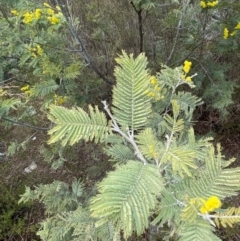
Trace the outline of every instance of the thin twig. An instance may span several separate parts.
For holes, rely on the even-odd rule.
[[[168,64],[170,61],[175,51],[177,44],[179,36],[180,31],[182,24],[183,17],[183,13],[181,13],[181,17],[178,23],[177,30],[173,45],[172,49],[166,61],[165,60],[165,65],[169,65]]]
[[[5,117],[0,117],[0,119],[7,121],[16,125],[22,126],[37,130],[42,131],[46,131],[50,130],[50,128],[40,127],[33,126],[25,123],[14,121]]]
[[[199,64],[205,73],[208,77],[211,82],[214,83],[213,79],[211,77],[208,72],[198,59],[191,57],[191,59],[192,59],[199,63]]]
[[[138,22],[139,38],[139,52],[142,53],[143,51],[143,34],[144,36],[143,31],[143,24],[142,13],[142,9],[140,9],[138,10],[134,4],[132,0],[131,3],[131,4],[133,7],[138,16]]]
[[[183,17],[185,14],[186,9],[190,1],[191,0],[187,0],[185,1],[187,2],[183,1],[183,6],[180,19],[178,23],[177,30],[173,45],[172,49],[169,55],[169,56],[165,62],[165,66],[166,64],[167,66],[170,61],[176,49],[177,43],[179,38],[180,30],[182,26]]]
[[[130,143],[131,143],[135,151],[135,154],[143,163],[145,166],[147,163],[147,162],[143,155],[139,149],[134,139],[133,130],[128,130],[126,135],[122,130],[121,130],[113,115],[112,114],[109,109],[106,101],[102,101],[104,108],[111,119],[112,121],[112,130],[118,133],[123,137]]]
[[[60,6],[61,11],[67,22],[69,29],[76,40],[79,46],[78,52],[81,52],[87,64],[88,65],[92,68],[97,75],[108,84],[111,85],[113,85],[113,83],[104,76],[96,67],[92,62],[92,61],[89,56],[84,47],[82,41],[78,35],[72,23],[72,21],[69,16],[71,16],[70,15],[65,5],[65,8],[62,0],[56,0],[57,5]]]

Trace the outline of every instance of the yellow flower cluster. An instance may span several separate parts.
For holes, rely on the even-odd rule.
[[[151,76],[150,81],[150,86],[149,90],[146,91],[147,96],[151,97],[155,99],[157,101],[161,99],[164,99],[165,98],[163,94],[162,96],[160,93],[161,89],[157,83],[157,80],[155,76]]]
[[[48,3],[44,3],[45,8],[40,9],[40,8],[35,9],[35,11],[27,12],[22,15],[23,17],[23,18],[22,22],[25,24],[30,24],[34,21],[38,21],[43,16],[53,25],[57,24],[61,22],[61,18],[62,14],[59,6],[55,6],[58,11],[59,12],[55,14],[55,12]],[[16,10],[11,10],[11,13],[16,16],[19,15],[18,11]]]
[[[224,28],[223,34],[223,38],[226,39],[229,37],[229,30],[226,28]]]
[[[39,56],[41,56],[43,54],[43,50],[40,45],[36,45],[38,46],[31,48],[33,47],[28,47],[28,49],[32,54],[33,57],[36,58]]]
[[[22,91],[27,95],[30,95],[30,86],[28,85],[26,85],[21,88],[19,89]]]
[[[33,12],[27,12],[23,14],[23,18],[22,22],[26,24],[30,24],[31,23],[35,20],[39,20],[41,18],[42,10],[38,8]],[[13,13],[11,14],[18,15],[18,12],[15,10],[10,11]]]
[[[185,74],[182,76],[183,79],[188,82],[191,82],[192,80],[191,76],[187,76],[188,72],[189,74],[190,68],[191,70],[192,63],[191,61],[185,60],[184,63],[183,68],[182,68]]]
[[[185,60],[184,63],[183,69],[186,75],[187,74],[188,74],[191,68],[192,64],[192,62],[187,60]]]
[[[49,16],[47,17],[48,21],[53,25],[57,24],[59,23],[61,19],[60,20],[61,14],[62,16],[61,10],[59,6],[56,6],[56,9],[60,12],[56,14],[55,13],[55,12],[51,7],[49,4],[45,3],[44,2],[44,6],[47,7],[47,14],[51,16]]]
[[[225,39],[229,38],[230,35],[231,37],[235,35],[236,35],[237,31],[240,30],[240,21],[235,27],[233,31],[230,33],[228,28],[224,28],[223,33],[223,38]]]
[[[48,3],[44,2],[43,5],[48,8],[52,8],[51,7]]]
[[[24,14],[23,13],[23,17],[24,17],[22,21],[22,22],[26,24],[30,24],[33,20],[34,18],[34,14],[32,12],[28,12]]]
[[[204,1],[200,1],[200,5],[203,9],[208,8],[212,8],[218,5],[218,0],[214,1],[206,1],[208,2]]]
[[[158,153],[156,152],[154,152],[154,148],[152,144],[151,146],[150,144],[149,149],[150,154],[153,158],[157,159],[158,155]]]
[[[52,25],[58,24],[60,21],[60,19],[54,15],[51,16],[47,18]]]
[[[215,196],[211,196],[208,200],[204,200],[204,204],[203,205],[200,209],[200,211],[202,214],[206,214],[207,213],[212,212],[216,209],[220,208],[222,204],[220,199],[219,198]]]
[[[11,13],[16,16],[19,14],[18,11],[14,10],[11,10]]]
[[[236,30],[240,30],[240,21],[236,26],[235,28]]]
[[[35,17],[38,21],[41,17],[41,14],[42,10],[38,8],[35,10]]]
[[[56,105],[60,105],[64,104],[67,98],[66,96],[60,96],[56,94],[54,96],[54,104]]]

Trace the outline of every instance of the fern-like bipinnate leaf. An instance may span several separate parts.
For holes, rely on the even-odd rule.
[[[136,136],[137,142],[140,148],[142,153],[149,159],[158,159],[159,155],[159,149],[160,151],[162,147],[160,142],[157,139],[155,134],[151,128],[147,128],[142,131]]]
[[[214,146],[210,146],[208,151],[208,155],[206,157],[206,167],[202,172],[198,179],[195,180],[190,178],[190,179],[185,178],[183,181],[175,186],[176,190],[178,190],[178,196],[181,200],[182,197],[187,195],[191,198],[197,198],[199,197],[207,199],[212,196],[216,196],[221,199],[237,195],[240,188],[240,168],[224,168],[228,162],[224,161],[220,151],[220,146],[218,146],[218,154],[215,154]]]
[[[203,104],[203,103],[200,98],[197,97],[193,95],[189,92],[181,92],[181,91],[176,94],[175,94],[173,98],[175,99],[180,106],[181,111],[184,111],[184,113],[186,117],[189,121],[192,119],[193,111],[195,110],[196,106]]]
[[[181,208],[173,194],[173,193],[165,189],[161,193],[161,201],[159,204],[159,209],[156,213],[157,215],[153,221],[152,222],[153,225],[155,225],[159,223],[159,225],[163,225],[164,223],[174,219],[175,224],[179,219],[180,221],[180,216]]]
[[[40,83],[34,85],[31,89],[31,96],[42,97],[43,97],[51,93],[54,93],[59,87],[56,82],[52,79],[48,81],[43,81]]]
[[[137,161],[137,158],[133,151],[129,146],[121,144],[116,144],[109,147],[108,146],[105,150],[106,154],[112,157],[111,161],[119,162],[123,162],[121,163],[128,161],[129,159],[133,160],[136,159]]]
[[[216,226],[220,226],[220,224],[225,228],[227,228],[227,226],[233,227],[233,224],[238,223],[240,223],[240,208],[231,207],[226,210],[222,211],[216,214],[215,223],[218,225]]]
[[[105,140],[111,129],[108,126],[106,116],[95,107],[95,112],[93,107],[89,105],[89,114],[84,111],[83,109],[79,108],[74,108],[70,110],[63,107],[52,105],[50,108],[50,112],[48,116],[49,119],[56,124],[49,132],[51,136],[48,144],[54,143],[60,141],[63,146],[68,145],[66,144],[72,145],[80,140],[91,141],[94,139],[96,143],[100,141],[101,142]]]
[[[184,146],[175,146],[171,147],[164,153],[164,157],[161,160],[162,163],[167,163],[169,162],[171,164],[172,170],[174,174],[178,174],[182,177],[184,177],[186,173],[188,176],[192,176],[192,172],[193,170],[198,168],[198,167],[194,162],[195,155],[195,151],[183,145]]]
[[[76,62],[65,68],[64,67],[63,74],[63,78],[66,79],[73,79],[79,76],[81,72],[80,73],[81,68],[81,64],[78,62]]]
[[[81,206],[79,206],[76,210],[69,212],[64,213],[60,215],[58,215],[59,218],[64,221],[64,229],[68,230],[72,230],[72,236],[71,241],[77,240],[86,241],[90,240],[94,235],[94,220],[90,217],[90,213],[88,209],[86,209]]]
[[[146,94],[150,80],[150,77],[146,68],[147,64],[147,60],[144,54],[140,54],[136,59],[134,59],[132,53],[129,57],[124,51],[121,56],[115,60],[120,65],[115,68],[115,74],[117,83],[113,90],[113,105],[112,109],[115,117],[118,123],[123,126],[128,126],[132,130],[137,130],[146,124],[147,119],[151,111],[151,98]]]
[[[121,240],[120,235],[120,233],[116,231],[114,225],[108,222],[104,224],[99,227],[97,227],[95,231],[95,236],[98,238],[95,240],[108,241],[119,241]]]
[[[19,106],[21,103],[21,101],[17,99],[11,98],[10,99],[2,100],[0,98],[0,119],[1,117],[1,116],[6,115],[8,115],[10,109],[14,109],[15,110],[17,106]]]
[[[124,236],[127,237],[131,236],[134,231],[139,235],[148,227],[149,223],[148,219],[151,215],[154,208],[157,202],[157,196],[159,195],[163,185],[163,181],[155,165],[144,165],[141,163],[133,161],[128,161],[127,164],[117,168],[114,172],[110,172],[106,178],[98,186],[100,193],[91,200],[90,209],[93,217],[99,219],[96,223],[97,227],[108,222],[116,223],[116,231],[124,230]]]
[[[163,122],[163,124],[172,134],[170,135],[173,135],[177,133],[178,132],[182,131],[184,128],[184,120],[182,119],[178,119],[178,118],[180,111],[180,106],[177,101],[178,100],[172,100],[172,103],[173,117],[169,116],[171,115],[166,114],[164,118],[165,122]]]
[[[40,230],[37,231],[37,235],[40,236],[41,240],[44,241],[60,241],[58,240],[65,241],[70,241],[72,236],[72,229],[70,229],[66,226],[66,222],[58,217],[56,216],[55,216],[48,218],[40,223]]]
[[[216,236],[213,232],[214,232],[214,228],[208,221],[201,219],[203,218],[198,217],[194,222],[185,222],[180,225],[177,232],[180,237],[178,240],[179,241],[221,241],[221,239]]]

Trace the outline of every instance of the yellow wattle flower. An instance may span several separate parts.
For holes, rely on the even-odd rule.
[[[240,21],[236,26],[235,28],[236,30],[240,30]]]
[[[54,10],[50,8],[49,9],[48,7],[47,12],[49,15],[54,15]]]
[[[222,205],[221,201],[218,197],[214,196],[211,196],[207,201],[208,205],[209,205],[215,209],[217,209],[221,207]]]
[[[231,31],[230,36],[232,36],[236,35],[237,31],[236,30],[232,32]]]
[[[229,30],[226,28],[224,28],[223,37],[225,39],[227,39],[229,35]]]
[[[38,55],[42,55],[43,54],[43,50],[40,45],[37,45],[37,51]]]
[[[16,16],[18,15],[18,14],[17,10],[11,10],[11,13]]]
[[[185,60],[184,63],[183,69],[186,74],[190,71],[192,63],[193,62]]]
[[[221,201],[218,197],[214,196],[212,196],[207,200],[205,201],[203,205],[200,209],[200,212],[204,214],[209,213],[207,212],[212,212],[216,209],[220,208],[222,205]]]
[[[200,1],[200,6],[203,8],[207,8],[207,4],[203,1]]]
[[[61,9],[57,4],[56,9],[59,11],[61,11]]]
[[[28,89],[30,88],[29,85],[26,85],[21,88],[19,89],[22,91],[30,90]]]
[[[54,96],[54,104],[57,105],[62,105],[64,102],[65,104],[65,102],[67,98],[66,96],[60,96],[56,94]]]
[[[40,19],[41,15],[41,9],[36,9],[35,12],[35,17],[37,20]]]
[[[189,82],[193,81],[192,80],[190,76],[188,76],[187,78],[186,76],[186,81]]]
[[[155,76],[151,76],[151,82],[150,80],[151,84],[156,85],[157,84],[157,80],[156,80]]]
[[[208,211],[204,206],[200,208],[200,211],[203,215],[204,214],[208,213]]]
[[[206,1],[200,1],[200,6],[204,9],[209,7],[212,8],[218,5],[218,0],[214,1],[210,1],[204,2]]]
[[[218,5],[218,1],[215,1],[211,2],[207,2],[207,6],[210,7],[216,7],[214,6]]]
[[[49,20],[51,24],[54,25],[59,23],[60,21],[60,19],[54,16],[46,18],[48,19],[48,22]]]
[[[23,15],[24,19],[22,21],[23,23],[28,24],[32,22],[34,17],[33,13],[32,12],[28,12],[24,14]]]
[[[43,5],[46,7],[51,8],[51,7],[48,3],[44,2]]]

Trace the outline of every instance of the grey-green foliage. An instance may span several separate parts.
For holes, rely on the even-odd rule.
[[[52,241],[63,240],[70,241],[73,236],[73,227],[76,226],[78,227],[78,231],[80,232],[80,221],[81,219],[83,224],[89,225],[92,221],[88,221],[90,215],[87,215],[88,218],[84,221],[85,216],[87,211],[82,211],[82,205],[80,201],[83,194],[83,186],[80,181],[75,179],[70,186],[63,182],[55,181],[51,184],[39,185],[33,191],[27,186],[25,193],[21,197],[20,202],[25,202],[37,199],[44,204],[45,209],[47,214],[48,214],[48,218],[41,223],[41,227],[37,234],[44,240]],[[78,213],[78,222],[74,221],[76,216],[75,213]],[[71,216],[71,218],[67,217]]]
[[[90,216],[90,212],[87,206],[83,206],[86,199],[82,182],[76,179],[74,179],[71,185],[59,181],[55,181],[51,184],[40,185],[31,190],[28,186],[18,202],[26,202],[37,199],[44,204],[47,216],[47,218],[40,223],[40,228],[37,233],[43,241],[75,241],[80,240],[87,241],[92,240],[96,241],[102,238],[107,241],[114,240],[119,241],[120,239],[119,233],[115,231],[113,224],[107,223],[97,228],[95,226],[95,220]]]
[[[51,93],[55,93],[53,92],[56,91],[59,87],[53,79],[51,79],[47,81],[42,81],[41,83],[35,84],[33,88],[31,88],[31,95],[34,96],[38,96],[43,97]]]
[[[193,82],[185,79],[182,67],[171,69],[165,66],[155,77],[151,77],[146,69],[147,60],[143,53],[135,59],[124,52],[117,60],[119,66],[115,68],[116,84],[113,90],[113,107],[110,107],[106,101],[102,102],[110,121],[108,122],[105,114],[96,107],[89,107],[89,113],[80,108],[73,108],[69,110],[63,107],[51,106],[48,117],[54,124],[53,129],[49,131],[50,137],[49,143],[60,142],[64,145],[77,143],[81,139],[86,141],[105,142],[106,146],[106,151],[116,163],[116,168],[97,184],[98,192],[84,205],[80,202],[79,195],[71,192],[66,184],[58,182],[45,186],[41,185],[34,191],[27,189],[21,200],[35,199],[39,198],[46,206],[46,210],[53,216],[42,222],[42,229],[39,233],[43,240],[47,240],[47,232],[51,232],[51,241],[60,240],[97,240],[119,240],[120,233],[126,239],[133,234],[140,235],[150,226],[162,227],[166,222],[172,231],[168,236],[177,240],[220,240],[214,233],[216,224],[231,225],[239,221],[238,210],[235,219],[231,218],[231,212],[226,211],[229,216],[218,214],[214,208],[210,208],[207,213],[201,211],[208,199],[215,195],[217,200],[223,199],[237,194],[240,189],[240,168],[228,168],[234,160],[225,161],[218,144],[217,153],[211,142],[211,138],[200,138],[195,136],[191,121],[193,113],[195,107],[201,104],[201,100],[188,92],[178,92],[178,87],[182,85],[194,86]],[[159,92],[166,93],[165,97],[159,98]]]
[[[44,184],[46,185],[41,184],[34,189],[36,190],[32,190],[28,187],[27,187],[25,192],[21,197],[20,202],[25,202],[31,199],[38,199],[45,205],[46,211],[47,213],[51,214],[58,213],[71,210],[78,206],[79,202],[78,198],[82,196],[83,189],[82,185],[80,181],[75,179],[72,183],[71,188],[66,183],[58,181],[55,181],[51,184]]]
[[[146,122],[148,116],[151,112],[151,104],[150,100],[146,95],[145,91],[147,90],[149,84],[146,80],[148,77],[148,72],[146,69],[147,62],[145,57],[142,53],[134,60],[132,55],[130,58],[124,51],[123,55],[116,58],[116,62],[120,65],[115,68],[115,75],[118,80],[115,87],[113,89],[113,108],[112,108],[114,116],[119,124],[123,126],[128,126],[132,130],[137,130],[144,126]]]
[[[50,112],[49,119],[57,123],[58,123],[54,128],[49,131],[49,134],[51,134],[51,138],[49,141],[50,144],[60,140],[61,138],[63,146],[67,144],[72,145],[81,139],[87,141],[95,139],[96,142],[104,140],[104,139],[108,134],[109,129],[107,125],[107,119],[103,113],[99,112],[98,107],[94,108],[91,106],[89,106],[89,110],[90,114],[86,113],[83,109],[79,108],[73,109],[69,112],[66,108],[58,106],[51,106]]]
[[[117,230],[124,230],[124,236],[126,237],[130,236],[134,230],[139,236],[147,226],[148,228],[149,222],[148,218],[151,214],[151,212],[154,208],[157,200],[157,196],[163,188],[163,182],[158,171],[157,170],[154,165],[142,165],[141,163],[134,161],[128,161],[128,163],[118,168],[107,176],[98,186],[99,194],[92,199],[90,209],[92,212],[92,216],[99,220],[96,223],[97,227],[110,221],[115,224]]]
[[[21,101],[17,99],[11,98],[10,99],[2,100],[0,98],[0,118],[5,115],[7,116],[8,115],[10,110],[13,109],[17,110],[16,109],[16,107],[20,105],[21,103]]]
[[[220,241],[221,239],[219,238],[214,234],[213,233],[215,229],[213,226],[209,225],[206,221],[201,218],[197,218],[191,223],[184,223],[180,224],[178,230],[177,229],[178,235],[181,237],[177,240],[180,241],[194,241],[192,240],[201,241],[205,240],[208,241]]]

